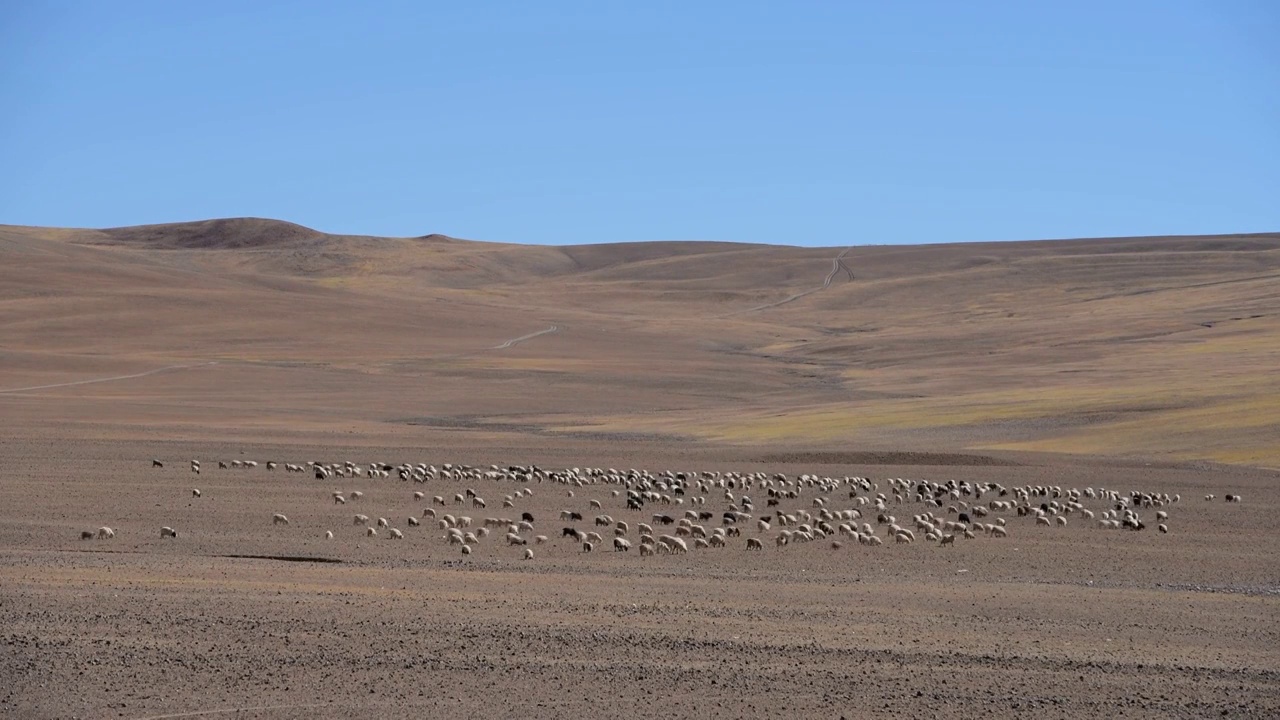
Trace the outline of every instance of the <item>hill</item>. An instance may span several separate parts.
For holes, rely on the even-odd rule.
[[[626,439],[811,452],[879,450],[974,452],[1047,451],[1280,466],[1280,243],[1277,234],[836,248],[684,242],[548,247],[476,242],[435,235],[407,238],[332,235],[280,221],[244,218],[100,230],[0,227],[0,416],[23,433],[57,431],[90,438],[143,432],[158,436],[279,437],[336,433],[374,441],[471,442],[502,447]]]

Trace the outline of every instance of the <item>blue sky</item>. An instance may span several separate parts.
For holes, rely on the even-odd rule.
[[[1280,230],[1280,6],[1268,0],[1073,2],[605,2],[72,2],[0,2],[0,223],[98,227],[236,216],[277,217],[332,232],[406,236],[437,232],[477,239],[542,243],[699,239],[818,245],[905,243]]]

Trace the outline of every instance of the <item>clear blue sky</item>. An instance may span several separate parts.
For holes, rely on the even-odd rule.
[[[440,232],[468,238],[543,243],[701,239],[831,245],[1280,230],[1280,3],[1270,0],[1011,2],[564,1],[349,3],[305,2],[50,2],[0,2],[0,223],[98,227],[236,216],[274,217],[333,232],[400,236]]]

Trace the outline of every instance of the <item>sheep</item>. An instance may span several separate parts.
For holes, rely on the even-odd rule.
[[[416,527],[420,525],[420,521],[417,517],[410,516],[407,521],[408,525],[412,527]]]
[[[526,560],[530,560],[533,559],[534,555],[532,548],[526,548],[523,554],[523,558]]]
[[[670,535],[663,535],[658,540],[659,543],[666,546],[667,550],[672,553],[688,553],[688,547],[684,540],[678,537]]]
[[[192,496],[196,498],[200,498],[202,494],[199,488],[193,488],[192,491]]]
[[[460,552],[464,555],[469,555],[473,552],[471,546],[467,545],[463,545]]]
[[[528,540],[515,533],[508,533],[506,536],[506,541],[508,545],[526,545]]]
[[[944,534],[940,539],[939,544],[942,545],[954,544],[955,540],[955,534]]]
[[[111,527],[102,526],[97,531],[97,539],[114,539],[115,535],[115,531]]]
[[[335,537],[332,531],[326,531],[325,536],[324,536],[326,540],[331,540]]]
[[[152,468],[163,468],[163,462],[157,459],[152,459]]]
[[[630,542],[624,538],[620,537],[615,537],[613,543],[615,552],[622,551],[629,551],[632,546]]]
[[[1055,520],[1058,526],[1067,526],[1067,519],[1062,516],[1057,516]]]
[[[413,494],[413,498],[415,501],[419,501],[423,500],[425,496],[423,492],[415,491]]]
[[[390,528],[388,537],[391,539],[397,539],[395,540],[403,539],[403,533],[398,529],[394,528]]]
[[[360,514],[355,514],[353,520],[353,525],[362,525],[367,524],[370,518],[366,515]]]
[[[289,520],[286,515],[279,513],[273,514],[273,525],[286,525],[291,524]]]
[[[1225,502],[1230,503],[1240,503],[1242,500],[1242,496],[1238,494],[1228,494],[1224,496],[1225,498]]]
[[[174,538],[176,539],[178,535],[177,531],[170,527],[166,526],[160,529],[160,534],[161,538]]]
[[[1036,519],[1036,525],[1052,526],[1052,524],[1047,516],[1038,516]]]
[[[363,497],[363,493],[360,491],[354,491],[350,493],[352,501],[358,501]]]
[[[376,523],[378,527],[389,527],[389,521],[383,517],[379,517]]]
[[[595,544],[589,541],[587,541],[582,543],[582,552],[587,553],[592,552],[595,546]]]
[[[1166,534],[1169,532],[1168,528],[1166,524],[1160,524],[1156,527],[1161,534]]]
[[[334,504],[336,505],[341,504],[345,504],[347,501],[343,495],[335,493],[333,496]]]
[[[446,502],[442,496],[433,496],[432,501],[433,505],[437,504],[441,506],[445,506]]]
[[[991,530],[990,534],[994,537],[1007,537],[1007,531],[1005,527],[997,525]]]
[[[639,552],[642,557],[647,556],[652,556],[655,552],[653,546],[648,544],[641,544],[639,547]]]
[[[366,527],[366,537],[374,537],[378,534],[376,528],[372,527]]]
[[[95,536],[95,532],[91,530],[83,530],[80,536],[81,540],[92,540]]]
[[[763,550],[764,546],[762,542],[759,538],[747,538],[746,549],[749,550]]]
[[[547,535],[537,535],[534,539],[536,544],[544,544],[549,541]]]

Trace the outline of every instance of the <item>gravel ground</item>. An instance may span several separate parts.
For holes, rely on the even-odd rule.
[[[600,550],[587,554],[561,534],[560,509],[595,514],[646,522],[651,512],[629,513],[605,486],[538,486],[512,509],[495,509],[518,485],[492,482],[413,484],[395,480],[315,479],[264,470],[216,470],[216,460],[242,457],[236,447],[194,446],[167,454],[163,470],[149,467],[155,447],[143,442],[50,443],[7,441],[0,483],[0,716],[20,718],[347,718],[358,712],[435,717],[949,717],[1280,717],[1280,564],[1273,520],[1279,500],[1274,472],[1167,467],[1137,468],[1021,457],[1016,465],[822,466],[822,472],[883,478],[984,479],[1181,493],[1169,510],[1170,534],[1101,531],[1076,517],[1064,528],[1036,527],[1028,518],[1008,517],[1010,538],[872,548],[821,541],[750,553],[738,537],[728,547],[655,558]],[[477,518],[534,513],[538,533],[552,537],[529,562],[491,535],[464,559],[433,524],[409,528],[406,517],[423,514],[413,490],[450,497],[470,486],[490,502],[486,510],[447,509]],[[447,462],[446,451],[343,449],[341,459]],[[357,512],[390,519],[406,539],[366,538],[350,518]],[[705,468],[806,472],[800,463],[742,463],[727,455]],[[307,460],[314,449],[255,448],[254,459]],[[644,466],[633,457],[604,458],[660,471],[673,456],[657,446]],[[115,541],[79,541],[81,529],[116,527]],[[336,489],[364,491],[364,498],[335,507],[329,494]],[[925,509],[908,503],[894,510],[900,522]],[[198,479],[185,468],[191,454],[206,463]],[[807,493],[781,509],[813,509]],[[725,500],[713,494],[704,508],[720,515]],[[177,540],[159,538],[162,524],[179,529]],[[1240,505],[1221,502],[1227,491],[1245,495]],[[290,526],[272,526],[275,511],[289,515]],[[847,498],[833,495],[832,508],[851,507]]]

